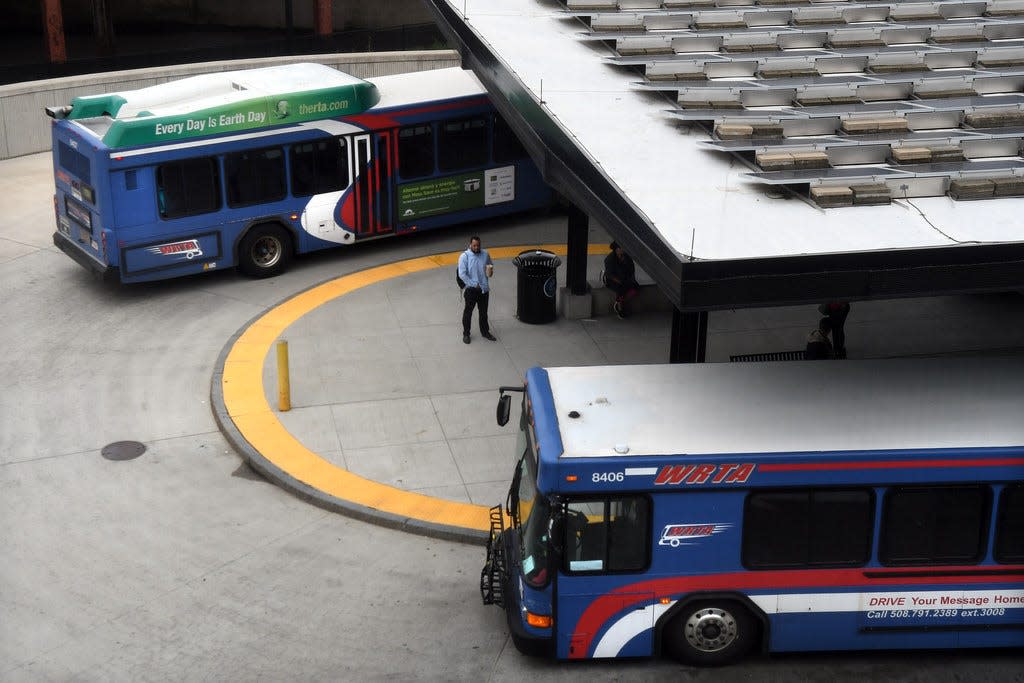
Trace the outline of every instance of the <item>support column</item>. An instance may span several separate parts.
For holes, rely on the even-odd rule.
[[[107,0],[92,0],[93,12],[93,23],[94,33],[96,37],[96,48],[98,56],[110,56],[114,54],[114,34],[112,18],[107,7]]]
[[[589,218],[587,214],[574,205],[570,205],[568,213],[567,258],[567,285],[572,295],[580,295],[588,293],[587,272],[587,255],[589,224]]]
[[[285,25],[286,29],[286,37],[290,42],[294,36],[294,25],[293,4],[293,0],[284,0]]]
[[[669,359],[671,363],[685,363],[704,362],[706,353],[708,312],[704,311],[685,313],[681,313],[678,309],[674,309],[672,320],[672,333]]]
[[[53,64],[62,64],[67,61],[61,4],[60,0],[40,0],[42,8],[44,35],[46,43],[47,54],[49,62]]]
[[[333,31],[332,0],[315,0],[315,32],[317,36],[329,36]]]
[[[588,318],[593,314],[593,300],[587,280],[587,252],[589,228],[589,218],[587,214],[571,203],[567,203],[568,220],[567,231],[566,286],[561,295],[564,318],[572,320]]]

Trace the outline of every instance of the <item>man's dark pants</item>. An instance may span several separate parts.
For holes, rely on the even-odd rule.
[[[479,306],[479,325],[481,334],[485,335],[489,334],[489,324],[487,314],[488,312],[489,292],[483,292],[480,288],[474,287],[466,287],[464,292],[465,305],[462,319],[464,336],[470,334],[471,320],[474,307]]]

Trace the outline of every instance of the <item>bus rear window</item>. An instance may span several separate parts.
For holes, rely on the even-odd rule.
[[[297,196],[306,196],[331,192],[344,189],[349,185],[348,156],[346,141],[343,137],[292,145],[290,159],[292,183],[292,195]]]
[[[997,521],[994,557],[997,562],[1004,563],[1017,563],[1024,562],[1024,485],[1007,486],[1003,491],[1001,496]]]
[[[159,166],[156,173],[157,181],[159,213],[165,219],[194,215],[216,211],[220,208],[220,189],[216,158],[198,158],[166,163]]]
[[[847,490],[820,489],[753,493],[748,496],[744,516],[742,563],[752,569],[767,569],[832,566],[859,566],[866,563],[870,555],[873,513],[873,496],[870,491],[861,489]]]
[[[886,495],[881,529],[879,559],[883,565],[934,565],[976,563],[983,557],[989,516],[989,487],[973,486],[916,487],[896,488]]]
[[[267,148],[269,149],[252,150],[226,155],[225,160],[225,178],[227,189],[228,203],[232,208],[282,200],[286,195],[284,156],[281,148]]]
[[[443,171],[452,171],[481,166],[487,163],[488,155],[488,138],[487,119],[482,117],[452,121],[447,121],[442,124],[439,142],[439,168]]]
[[[61,167],[83,182],[91,184],[91,169],[88,157],[74,149],[65,142],[58,142],[58,160]]]

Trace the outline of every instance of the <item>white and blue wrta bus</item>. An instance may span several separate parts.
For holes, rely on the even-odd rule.
[[[498,424],[508,421],[511,390],[524,391],[517,452],[520,458],[505,507],[491,510],[492,532],[480,585],[485,602],[504,605],[513,640],[521,651],[571,659],[640,656],[666,653],[690,663],[722,664],[755,649],[786,651],[1024,646],[1024,358],[961,358],[813,363],[741,363],[530,369],[523,388],[501,387]]]

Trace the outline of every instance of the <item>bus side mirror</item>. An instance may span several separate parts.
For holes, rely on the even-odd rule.
[[[510,412],[511,396],[507,394],[501,394],[498,401],[496,409],[496,421],[499,426],[504,426],[509,422]]]
[[[509,422],[510,412],[511,396],[507,392],[525,392],[524,386],[499,386],[499,400],[496,409],[496,421],[499,426],[504,426]]]

